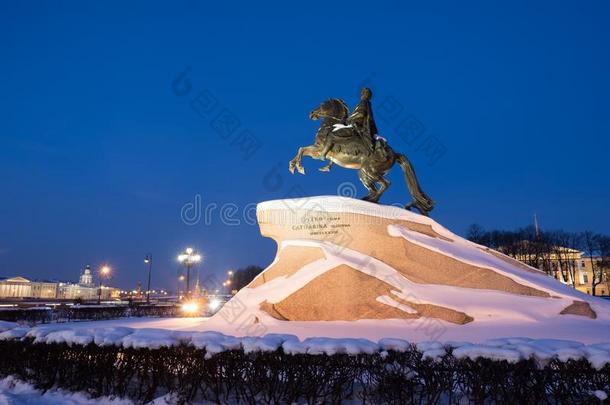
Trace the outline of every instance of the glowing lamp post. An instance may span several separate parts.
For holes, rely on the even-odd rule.
[[[99,271],[100,283],[98,294],[98,305],[101,304],[101,297],[103,284],[103,279],[109,277],[111,271],[110,267],[106,266],[102,266]]]
[[[185,266],[186,270],[186,296],[190,299],[190,271],[194,264],[198,263],[202,260],[202,256],[189,247],[183,253],[178,256],[178,261]]]
[[[230,270],[226,272],[228,277],[227,279],[224,283],[223,281],[223,286],[227,287],[229,292],[230,292],[232,287],[233,281],[232,279],[234,274],[234,271]]]
[[[151,303],[150,302],[150,288],[151,280],[152,260],[152,254],[147,254],[144,259],[144,263],[148,265],[148,273],[147,294],[147,304]]]

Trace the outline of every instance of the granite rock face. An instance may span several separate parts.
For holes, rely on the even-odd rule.
[[[278,246],[276,258],[268,268],[233,298],[247,312],[252,315],[252,322],[269,321],[345,321],[397,319],[409,320],[426,318],[440,320],[459,327],[482,321],[509,319],[532,322],[571,316],[596,318],[596,313],[589,303],[589,297],[565,286],[536,269],[527,266],[500,253],[472,243],[452,233],[431,219],[396,207],[379,205],[343,197],[313,197],[298,199],[270,201],[257,205],[257,217],[262,235],[274,239]],[[217,316],[227,316],[224,308]]]

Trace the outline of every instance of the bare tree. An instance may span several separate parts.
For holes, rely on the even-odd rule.
[[[582,233],[566,232],[561,230],[541,232],[532,226],[521,228],[514,231],[494,230],[487,231],[477,224],[472,224],[467,231],[467,238],[472,241],[500,251],[531,266],[544,271],[549,275],[569,284],[576,288],[579,279],[578,274],[579,266],[578,259],[580,251],[584,251],[586,257],[590,262],[592,270],[592,294],[596,296],[596,286],[610,281],[610,236],[598,235],[588,231]]]
[[[599,257],[596,261],[597,269],[596,268],[597,274],[594,273],[594,279],[596,278],[597,285],[604,283],[607,283],[610,279],[610,236],[599,234],[595,236]],[[610,296],[610,291],[608,293]]]
[[[240,290],[247,285],[259,274],[264,270],[259,266],[251,265],[244,268],[241,268],[235,271],[232,278],[233,282],[231,287],[236,290]]]
[[[471,224],[467,230],[466,234],[466,238],[471,241],[478,244],[486,245],[487,233],[483,227],[478,224]]]
[[[599,253],[599,246],[598,244],[599,236],[594,234],[590,231],[584,231],[582,235],[583,248],[585,253],[588,257],[590,261],[592,272],[592,295],[595,296],[596,294],[596,286],[602,283],[602,275],[597,262],[594,257]]]
[[[572,286],[576,289],[577,276],[576,272],[578,265],[575,251],[577,251],[579,247],[581,238],[578,234],[561,231],[554,231],[552,238],[552,250],[557,260],[558,270],[566,283],[571,282]]]
[[[535,267],[544,271],[551,277],[557,276],[553,270],[553,238],[551,232],[542,232],[541,235],[541,239],[539,243],[539,263]]]

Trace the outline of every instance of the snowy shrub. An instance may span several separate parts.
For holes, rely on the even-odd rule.
[[[371,403],[456,403],[460,402],[522,404],[557,403],[599,403],[601,393],[610,391],[610,364],[595,369],[587,359],[561,361],[557,357],[541,365],[534,358],[512,361],[483,358],[455,357],[451,348],[447,348],[443,357],[428,358],[414,345],[395,350],[390,349],[371,353],[350,354],[346,353],[324,354],[287,353],[281,346],[273,350],[248,350],[238,347],[209,353],[205,347],[186,344],[149,348],[88,342],[36,343],[34,336],[18,339],[0,340],[0,377],[12,375],[29,382],[40,389],[61,388],[73,391],[84,391],[94,396],[114,395],[131,398],[138,402],[146,402],[170,392],[183,403],[195,399],[212,401],[216,403],[338,403],[344,401]]]

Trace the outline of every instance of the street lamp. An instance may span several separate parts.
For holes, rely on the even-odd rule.
[[[147,254],[144,259],[144,263],[149,265],[148,266],[148,274],[147,295],[147,304],[151,303],[150,302],[150,288],[151,280],[152,260],[152,254]]]
[[[183,253],[178,256],[178,261],[185,266],[187,271],[186,274],[186,294],[189,299],[190,297],[190,271],[194,264],[198,263],[202,260],[202,256],[193,249],[189,247]]]
[[[108,278],[110,274],[111,270],[109,266],[105,265],[101,267],[99,271],[100,283],[98,295],[98,305],[102,304],[101,303],[102,283],[104,278]]]
[[[185,276],[181,274],[180,274],[178,278],[177,288],[177,292],[178,300],[180,300],[181,294],[181,289],[180,291],[181,285],[181,283],[183,283],[185,279]]]
[[[228,278],[227,279],[222,285],[228,287],[229,292],[231,291],[232,277],[233,279],[234,271],[232,270],[228,270],[230,271],[227,271]]]

